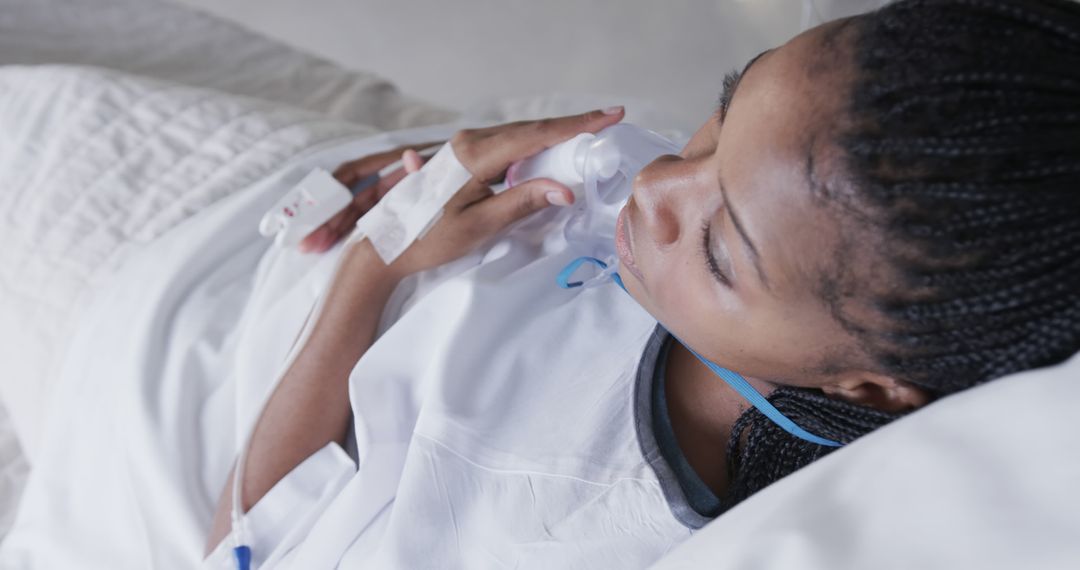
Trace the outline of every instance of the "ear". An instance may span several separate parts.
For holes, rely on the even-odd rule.
[[[932,400],[931,394],[924,389],[889,376],[872,372],[854,370],[845,372],[821,388],[826,395],[853,403],[878,409],[886,412],[895,413],[910,411],[922,407]]]

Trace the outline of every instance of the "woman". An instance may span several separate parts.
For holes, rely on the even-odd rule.
[[[551,181],[537,181],[495,196],[488,189],[512,162],[583,131],[596,131],[621,119],[622,110],[461,132],[450,143],[471,177],[429,233],[388,266],[365,241],[349,245],[310,335],[304,339],[254,427],[242,474],[241,518],[230,522],[232,484],[225,482],[208,542],[212,562],[226,562],[234,545],[251,546],[256,561],[269,567],[645,567],[694,530],[756,492],[834,449],[791,435],[749,405],[692,352],[740,373],[786,417],[814,436],[844,444],[943,396],[1019,371],[1060,362],[1080,348],[1080,143],[1077,108],[1080,54],[1080,6],[1067,0],[942,0],[901,2],[871,14],[822,25],[756,58],[726,81],[719,107],[678,155],[662,157],[643,170],[620,217],[619,246],[624,287],[568,294],[550,284],[569,257],[547,238],[571,195]],[[442,278],[377,337],[379,320],[396,289],[413,274]],[[409,355],[385,348],[412,343]]]
[[[1080,5],[1064,1],[984,1],[901,2],[872,14],[826,24],[762,54],[727,79],[719,108],[677,156],[660,157],[641,173],[620,218],[619,249],[626,291],[661,324],[641,364],[659,369],[653,394],[655,435],[699,525],[832,449],[791,436],[750,407],[689,350],[741,373],[802,429],[844,444],[934,400],[1004,375],[1061,361],[1080,348],[1080,147],[1077,122],[1080,69]],[[620,115],[596,113],[582,117],[462,132],[451,143],[472,176],[433,231],[434,238],[416,242],[402,259],[386,267],[362,243],[354,247],[313,336],[285,378],[255,430],[244,488],[244,508],[250,507],[294,466],[330,441],[344,442],[350,411],[344,404],[328,415],[325,403],[344,400],[344,383],[331,387],[314,379],[344,378],[373,337],[378,310],[401,277],[453,261],[522,216],[571,198],[562,189],[544,181],[495,197],[486,189],[512,162],[582,131],[595,131],[616,121]],[[221,501],[212,545],[223,536],[227,501]],[[350,351],[333,343],[339,338],[365,339]]]

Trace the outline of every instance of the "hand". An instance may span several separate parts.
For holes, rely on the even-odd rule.
[[[349,234],[360,217],[369,210],[395,185],[407,174],[419,169],[425,161],[415,151],[438,143],[427,143],[416,145],[409,145],[344,163],[333,172],[334,178],[348,188],[368,176],[375,173],[399,159],[404,161],[403,167],[382,178],[374,185],[358,193],[347,207],[303,239],[298,246],[300,251],[307,253],[318,253],[325,252],[341,239]]]
[[[572,116],[534,121],[517,122],[488,128],[460,131],[450,140],[453,150],[458,159],[473,176],[444,206],[443,214],[427,234],[412,244],[389,266],[396,275],[404,276],[447,263],[465,255],[494,236],[510,224],[551,205],[568,206],[574,201],[574,195],[568,188],[551,179],[531,180],[498,194],[494,193],[489,185],[501,181],[510,165],[584,132],[594,133],[620,121],[624,113],[621,107]]]

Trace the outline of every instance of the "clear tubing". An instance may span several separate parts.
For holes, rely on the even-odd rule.
[[[293,364],[300,351],[307,341],[324,308],[326,296],[324,291],[317,299],[304,324],[302,331],[293,345],[270,390],[260,406],[254,422],[243,440],[234,469],[232,489],[231,512],[230,516],[234,549],[248,545],[242,505],[243,481],[251,439],[266,406],[285,374]],[[357,238],[354,231],[344,242],[341,253],[336,261],[328,283],[332,283],[337,275],[348,248],[355,243],[361,241],[363,237]]]

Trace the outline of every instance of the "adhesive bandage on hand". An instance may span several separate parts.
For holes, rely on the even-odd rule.
[[[427,231],[438,219],[448,201],[473,177],[457,158],[450,144],[445,144],[421,169],[406,176],[371,209],[360,218],[348,241],[353,242],[367,237],[384,263],[390,264]]]

